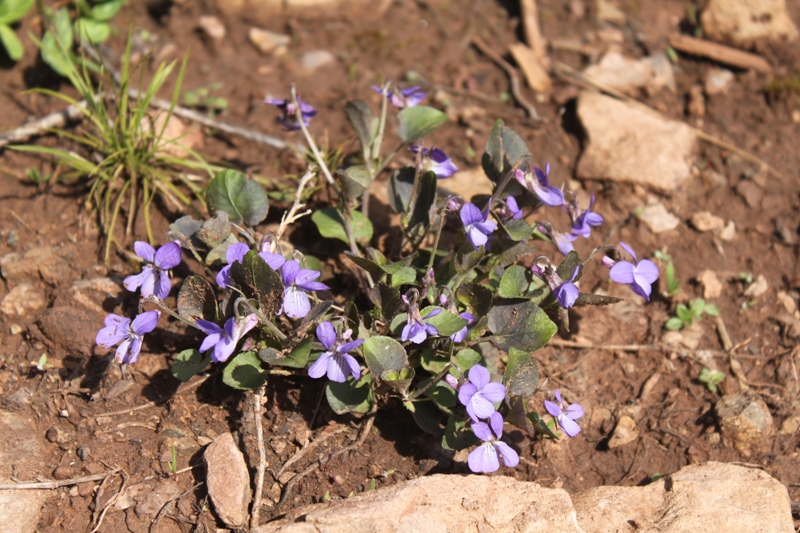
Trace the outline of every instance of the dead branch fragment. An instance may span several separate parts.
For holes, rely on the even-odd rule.
[[[53,489],[80,484],[85,482],[98,481],[106,478],[106,477],[119,472],[119,468],[104,473],[64,480],[52,481],[51,480],[23,483],[0,484],[0,490],[36,490]]]
[[[669,39],[670,46],[681,52],[704,57],[729,65],[745,69],[752,69],[764,73],[770,73],[772,69],[768,62],[762,57],[752,53],[746,52],[724,45],[684,35],[671,35]]]
[[[547,66],[547,61],[546,44],[544,39],[541,34],[540,30],[536,0],[521,0],[520,4],[524,31],[526,41],[535,54],[543,66]]]

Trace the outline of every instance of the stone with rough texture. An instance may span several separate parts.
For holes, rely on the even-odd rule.
[[[668,192],[676,189],[690,177],[692,160],[697,144],[697,139],[691,128],[680,122],[668,120],[656,112],[622,102],[614,98],[591,92],[581,92],[578,101],[578,116],[587,134],[588,144],[579,161],[577,169],[577,177],[583,179],[603,179],[633,183],[649,187],[657,191]]]
[[[608,443],[609,448],[616,448],[632,442],[638,439],[638,432],[636,429],[636,422],[630,416],[624,415],[626,416],[621,416]]]
[[[730,85],[734,80],[735,77],[732,71],[725,69],[714,67],[709,69],[705,76],[704,85],[705,95],[711,96],[727,92]]]
[[[198,23],[199,27],[211,38],[217,40],[223,39],[226,34],[226,28],[219,18],[211,15],[200,16]]]
[[[677,228],[680,224],[680,219],[668,211],[663,204],[660,202],[655,204],[647,206],[639,215],[640,220],[647,225],[651,232],[656,234],[666,232]]]
[[[0,304],[0,312],[7,318],[20,318],[36,314],[47,306],[43,291],[35,285],[30,283],[22,283],[14,288],[5,296]]]
[[[248,38],[253,45],[263,54],[267,55],[275,51],[280,48],[286,48],[290,43],[291,39],[289,35],[274,32],[260,28],[252,27],[248,32]]]
[[[702,211],[694,214],[691,218],[692,226],[700,232],[707,232],[722,229],[725,224],[724,219],[721,218],[706,211]]]
[[[47,464],[47,455],[41,439],[41,432],[37,430],[33,422],[16,413],[0,411],[0,483],[10,483],[12,476],[24,479],[33,479],[37,476],[45,473],[38,469]],[[43,490],[0,490],[0,529],[5,533],[28,533],[36,531],[41,517],[41,506],[52,492]]]
[[[724,444],[735,449],[744,456],[748,457],[764,449],[769,443],[770,438],[773,434],[773,421],[767,405],[759,398],[746,393],[737,393],[723,396],[715,405],[715,410]]]
[[[706,36],[711,39],[744,48],[751,48],[758,40],[779,41],[792,41],[798,39],[798,30],[789,16],[786,6],[785,0],[711,0],[702,14],[700,19]]]
[[[74,279],[75,273],[72,266],[78,263],[77,259],[88,252],[84,246],[69,243],[62,246],[44,247],[33,248],[24,252],[18,252],[9,254],[0,259],[0,272],[10,288],[22,282],[43,280],[52,285],[57,285],[70,279]]]
[[[698,274],[697,281],[703,286],[703,299],[714,299],[719,297],[722,293],[723,285],[719,280],[715,272],[706,268],[699,276]]]
[[[789,497],[786,487],[763,471],[730,464],[711,462],[699,465],[691,465],[644,487],[599,487],[585,491],[573,497],[579,523],[585,533],[628,532],[641,531],[665,533],[693,533],[711,531],[730,532],[789,533],[794,531]]]
[[[298,60],[302,68],[306,71],[311,72],[329,65],[335,63],[336,57],[333,53],[326,50],[314,50],[302,53],[299,57]]]
[[[434,533],[478,531],[487,533],[494,532],[561,533],[580,532],[569,495],[563,490],[543,487],[533,482],[521,482],[505,476],[467,476],[438,474],[417,479],[322,506],[307,507],[299,511],[303,517],[302,522],[292,522],[286,519],[257,527],[250,533],[349,533],[353,532],[364,533]]]
[[[251,492],[249,474],[243,454],[236,445],[231,433],[222,434],[211,444],[207,447],[203,455],[207,473],[206,482],[207,489],[217,514],[227,526],[235,529],[242,528],[246,523],[248,516],[248,507],[251,497]]]
[[[584,74],[603,84],[630,95],[636,95],[639,88],[649,86],[656,79],[656,73],[653,64],[647,59],[635,59],[627,57],[616,51],[612,50],[605,54],[599,62],[586,68]]]

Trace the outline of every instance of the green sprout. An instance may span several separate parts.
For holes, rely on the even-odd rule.
[[[210,93],[221,90],[223,83],[214,83],[207,87],[201,87],[195,90],[188,90],[184,92],[183,99],[183,106],[199,108],[208,111],[209,115],[213,117],[217,113],[225,110],[228,106],[228,101],[224,97],[218,96],[214,96]]]
[[[24,51],[22,43],[15,33],[11,26],[21,20],[34,4],[34,0],[2,0],[0,3],[0,42],[5,49],[8,55],[13,61],[17,61],[22,58]]]
[[[667,290],[664,294],[665,297],[671,298],[682,292],[680,288],[681,281],[676,278],[674,265],[671,257],[667,252],[667,248],[666,246],[660,250],[656,250],[654,253],[654,258],[664,263],[665,263],[665,270],[667,286]]]
[[[38,361],[34,365],[37,371],[41,372],[45,372],[46,370],[47,358],[47,354],[46,353],[42,353]]]
[[[689,327],[696,321],[701,321],[703,314],[715,317],[719,316],[720,312],[717,305],[705,302],[702,298],[698,298],[691,301],[688,307],[684,304],[678,304],[675,311],[675,316],[669,319],[665,324],[665,328],[669,330],[679,330],[685,327]]]
[[[171,450],[171,461],[168,462],[167,466],[169,474],[173,476],[177,476],[177,450],[175,445],[172,445]]]
[[[713,393],[717,393],[717,385],[725,379],[725,374],[719,371],[712,372],[709,368],[704,367],[698,377],[698,381],[705,384],[708,390]]]

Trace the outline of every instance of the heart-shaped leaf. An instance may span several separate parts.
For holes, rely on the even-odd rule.
[[[206,191],[206,196],[209,212],[225,211],[233,222],[243,222],[251,226],[255,226],[264,220],[268,213],[268,198],[262,186],[254,181],[247,178],[245,174],[231,169],[227,169],[222,171],[210,182]]]
[[[441,111],[428,106],[416,105],[418,106],[407,107],[398,114],[399,123],[397,132],[402,142],[410,142],[418,140],[426,136],[434,131],[447,121],[447,115]]]

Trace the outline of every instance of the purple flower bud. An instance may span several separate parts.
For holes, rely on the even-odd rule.
[[[460,386],[458,379],[454,376],[450,374],[447,374],[444,379],[445,382],[449,385],[457,392]]]
[[[446,206],[448,210],[454,213],[459,212],[463,204],[463,200],[460,196],[455,195],[448,197]]]
[[[417,105],[422,102],[427,95],[427,93],[422,91],[420,86],[415,86],[400,90],[399,93],[388,90],[384,91],[384,89],[378,86],[372,85],[372,89],[379,93],[388,97],[392,105],[396,108],[412,107]]]
[[[543,268],[538,265],[536,260],[531,269],[534,274],[547,283],[559,304],[563,309],[567,309],[573,306],[580,294],[576,285],[572,283],[580,271],[580,266],[576,266],[575,270],[569,280],[562,280],[550,264],[548,259],[546,264]]]
[[[293,131],[301,129],[300,123],[297,119],[296,114],[297,109],[295,104],[289,99],[278,99],[268,98],[264,100],[265,104],[277,106],[282,113],[276,120],[288,130]],[[300,107],[301,116],[303,124],[308,127],[311,120],[318,112],[310,105],[303,102],[298,95],[297,100]]]
[[[544,172],[536,166],[533,174],[524,172],[520,169],[516,169],[515,173],[515,177],[522,186],[537,196],[542,203],[551,207],[556,207],[561,206],[564,202],[564,194],[559,188],[549,185],[549,180],[550,165],[548,163]]]
[[[574,216],[576,209],[568,209],[572,218],[573,222],[571,233],[574,235],[581,236],[585,238],[588,238],[591,232],[591,227],[599,226],[604,220],[602,216],[592,211],[595,198],[594,193],[591,197],[590,204],[587,210],[583,211],[577,210],[577,215]]]

